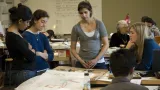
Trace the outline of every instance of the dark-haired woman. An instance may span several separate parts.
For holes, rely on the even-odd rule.
[[[160,36],[160,32],[158,27],[156,26],[156,22],[151,18],[147,16],[143,16],[141,19],[142,22],[145,23],[146,27],[147,25],[148,27],[151,32],[151,36],[154,38],[156,36]]]
[[[25,39],[31,44],[33,49],[37,52],[39,53],[35,53],[40,56],[37,56],[36,61],[36,70],[39,71],[44,71],[49,68],[49,66],[48,61],[52,61],[53,59],[53,52],[49,44],[48,38],[42,33],[39,31],[43,30],[46,25],[47,22],[49,17],[48,13],[46,11],[38,9],[39,10],[36,10],[33,14],[32,20],[31,21],[30,28],[27,30],[22,34]]]
[[[50,29],[46,31],[48,33],[48,37],[51,42],[52,37],[53,38],[56,38],[55,34],[53,30]]]
[[[81,21],[73,27],[71,37],[71,51],[72,53],[77,59],[76,67],[87,68],[93,68],[102,69],[106,69],[105,61],[103,56],[106,51],[108,47],[108,41],[107,32],[105,27],[103,23],[103,22],[100,21],[92,17],[92,8],[91,4],[87,1],[83,1],[79,3],[78,8],[79,16],[81,17]],[[76,49],[76,45],[78,40],[80,40],[80,50],[79,54],[77,54]]]
[[[11,83],[15,85],[19,85],[20,84],[26,80],[30,78],[35,76],[36,74],[34,70],[35,70],[35,57],[36,59],[35,51],[31,49],[31,47],[26,40],[25,41],[19,32],[17,31],[22,30],[23,30],[27,28],[31,19],[32,15],[32,13],[30,9],[26,6],[19,4],[18,7],[13,7],[9,9],[10,14],[10,18],[11,24],[8,29],[6,35],[6,45],[8,49],[10,55],[13,59],[12,63],[11,78],[12,82]]]

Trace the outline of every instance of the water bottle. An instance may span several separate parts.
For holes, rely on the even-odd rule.
[[[89,73],[87,72],[85,72],[84,75],[84,86],[83,90],[91,90],[90,81]]]

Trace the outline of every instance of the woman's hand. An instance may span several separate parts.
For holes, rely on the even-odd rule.
[[[98,60],[96,59],[92,59],[94,60],[90,60],[90,61],[86,63],[88,64],[90,69],[95,68],[93,67],[97,64]]]
[[[129,41],[126,47],[128,49],[129,49],[136,44],[131,41]]]
[[[83,60],[79,60],[82,65],[87,69],[89,69],[89,65]]]
[[[48,58],[48,54],[45,52],[36,52],[36,55],[39,56],[40,56],[47,61]]]
[[[32,49],[32,44],[31,46],[28,42],[28,46],[30,50],[34,53],[36,52],[34,51],[36,50]]]

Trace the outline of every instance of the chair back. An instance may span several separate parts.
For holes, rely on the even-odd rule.
[[[152,71],[155,72],[160,71],[160,64],[159,66],[160,62],[160,55],[159,57],[160,53],[160,48],[159,50],[157,49],[153,51],[153,58],[152,67]]]
[[[155,36],[154,40],[159,44],[160,42],[160,36]]]

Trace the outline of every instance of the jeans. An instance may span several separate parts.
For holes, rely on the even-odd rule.
[[[36,76],[36,71],[24,70],[12,70],[11,72],[10,70],[10,75],[8,71],[6,74],[6,77],[5,82],[6,80],[5,84],[9,84],[10,83],[12,85],[17,86],[24,82],[25,81],[35,76]]]
[[[107,65],[104,63],[106,62],[102,63],[97,63],[94,67],[93,69],[107,69]],[[76,67],[80,68],[84,68],[84,67],[78,60],[76,63]]]

